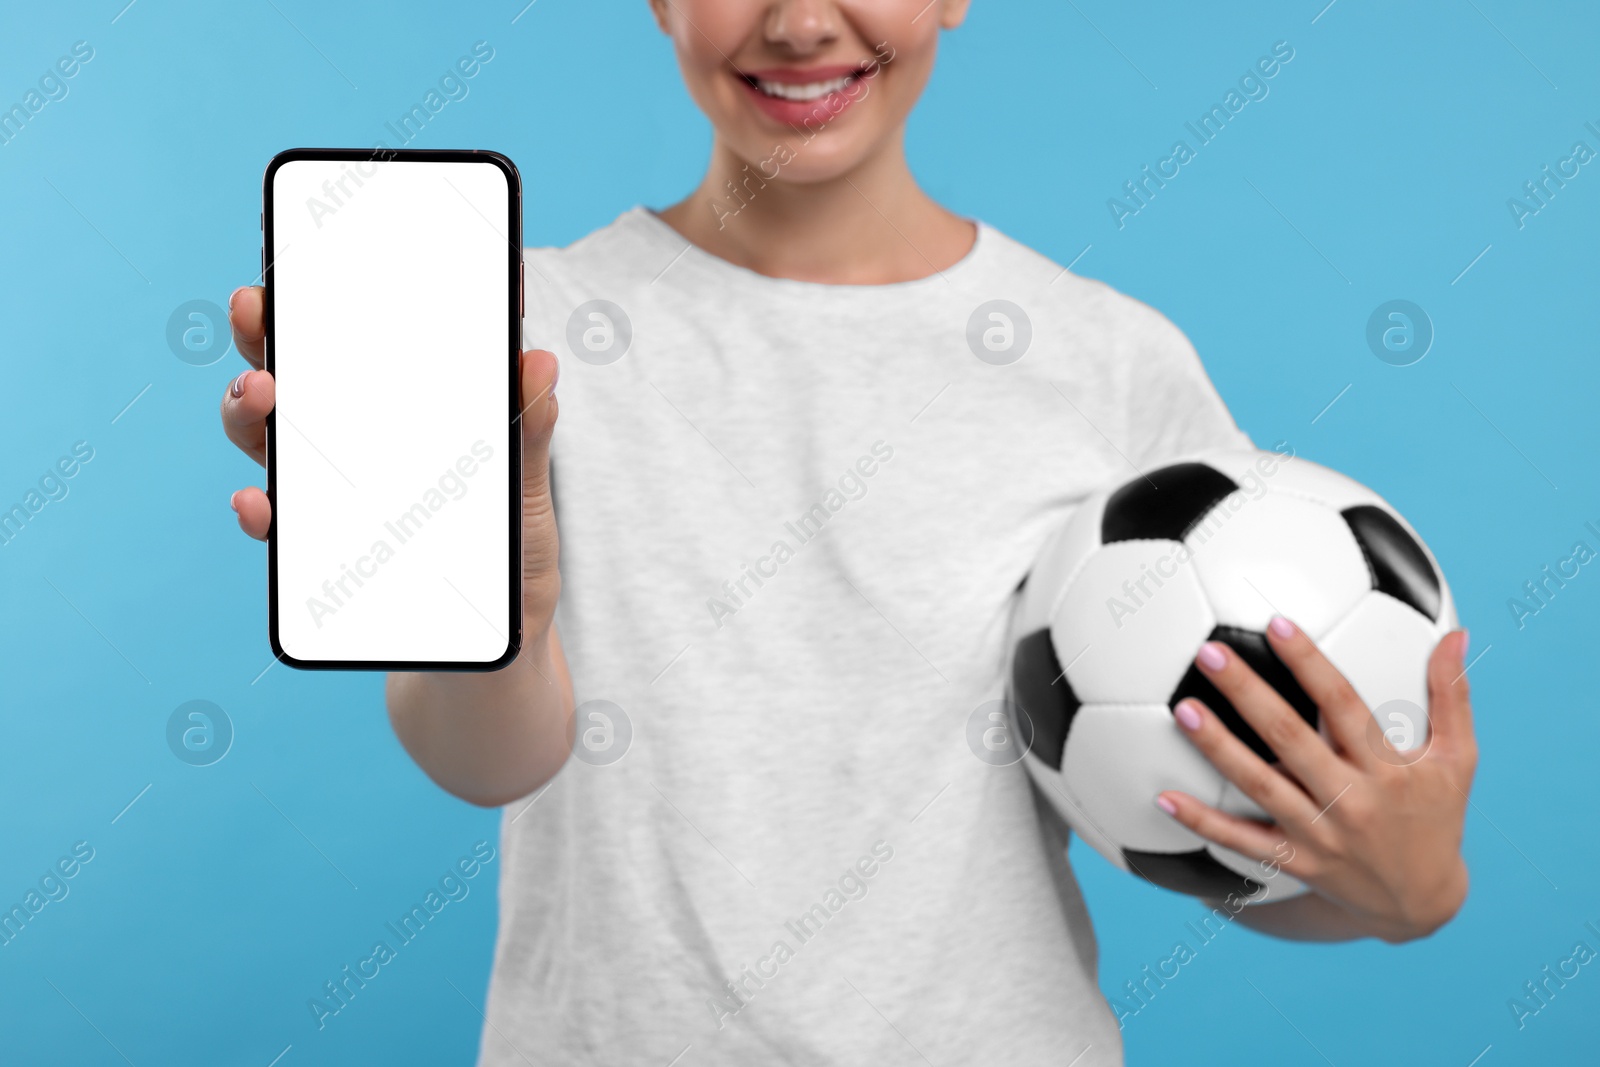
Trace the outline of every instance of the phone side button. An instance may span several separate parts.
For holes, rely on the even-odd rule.
[[[525,261],[519,261],[519,285],[518,289],[519,307],[519,317],[525,317]]]

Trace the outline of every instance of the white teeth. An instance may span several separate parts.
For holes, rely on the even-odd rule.
[[[853,81],[852,75],[826,81],[799,85],[757,79],[756,83],[762,92],[768,95],[799,102],[808,102],[820,99],[828,94],[841,91]]]

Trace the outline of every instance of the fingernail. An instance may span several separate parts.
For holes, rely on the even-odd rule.
[[[238,288],[230,293],[228,301],[228,308],[231,313],[234,303],[239,291]]]
[[[245,389],[245,382],[250,371],[246,370],[237,376],[231,384],[230,391],[233,397],[238,398],[243,396]]]
[[[1199,728],[1201,721],[1200,715],[1196,707],[1190,702],[1186,700],[1180,702],[1175,709],[1175,717],[1182,727],[1191,732]]]
[[[1460,640],[1460,657],[1463,663],[1465,663],[1470,643],[1470,632],[1463,628]]]
[[[1222,669],[1226,663],[1226,654],[1222,645],[1216,642],[1208,642],[1201,647],[1196,660],[1202,668],[1214,671]]]
[[[1275,616],[1269,623],[1269,630],[1274,636],[1285,639],[1295,635],[1295,625],[1288,620],[1280,616]]]
[[[230,495],[230,508],[237,513],[238,509],[236,501],[238,493],[237,490]]]
[[[1163,795],[1158,795],[1155,799],[1156,805],[1169,816],[1175,815],[1177,810],[1175,805]]]

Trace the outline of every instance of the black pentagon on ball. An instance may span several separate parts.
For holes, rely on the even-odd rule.
[[[1021,638],[1015,648],[1010,685],[1010,701],[1025,713],[1032,728],[1032,752],[1055,771],[1061,768],[1066,736],[1072,720],[1081,705],[1066,678],[1056,655],[1048,627]]]
[[[1346,509],[1341,514],[1360,547],[1369,569],[1375,589],[1407,604],[1433,621],[1438,620],[1442,604],[1440,580],[1424,549],[1393,515],[1378,506],[1362,505]]]
[[[1238,489],[1237,484],[1226,475],[1203,463],[1187,462],[1167,466],[1130,481],[1111,494],[1104,507],[1101,534],[1103,543],[1133,540],[1160,539],[1182,541],[1218,503]]]
[[[1317,728],[1319,719],[1316,705],[1271,648],[1264,634],[1236,627],[1218,626],[1207,639],[1226,645],[1282,696],[1313,729]],[[1247,724],[1232,704],[1192,663],[1169,699],[1169,707],[1173,708],[1185,698],[1196,699],[1212,710],[1225,725],[1260,757],[1271,763],[1278,758],[1252,727]]]
[[[1223,900],[1234,894],[1253,897],[1261,892],[1262,883],[1227,868],[1204,849],[1180,853],[1158,853],[1124,849],[1123,856],[1131,871],[1153,884],[1182,893],[1207,899]]]

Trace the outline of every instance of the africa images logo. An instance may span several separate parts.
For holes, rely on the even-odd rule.
[[[356,596],[367,580],[375,578],[380,572],[380,567],[395,557],[397,549],[422,533],[428,523],[452,501],[462,499],[471,488],[467,480],[494,456],[493,448],[480,439],[471,446],[472,456],[463,455],[437,478],[436,485],[428,488],[419,500],[384,525],[385,532],[395,541],[392,546],[388,538],[380,536],[373,541],[366,553],[357,557],[353,566],[341,563],[341,575],[323,580],[320,597],[314,593],[306,597],[306,607],[317,629],[321,629],[325,618],[334,615]]]
[[[1166,156],[1143,166],[1138,176],[1123,182],[1123,197],[1109,197],[1105,205],[1118,230],[1124,229],[1128,219],[1141,213],[1167,183],[1180,175],[1183,167],[1198,158],[1199,150],[1212,143],[1249,104],[1264,101],[1270,93],[1269,81],[1295,58],[1295,50],[1288,41],[1281,40],[1273,44],[1270,55],[1263,55],[1237,80],[1237,88],[1229,88],[1221,99],[1196,119],[1184,123],[1184,129],[1195,139],[1192,146],[1186,137],[1175,140]]]
[[[497,858],[495,847],[481,839],[473,845],[470,854],[460,856],[424,893],[421,899],[395,919],[384,923],[384,935],[375,941],[366,955],[359,957],[354,965],[344,964],[334,978],[324,981],[321,993],[308,998],[307,1007],[319,1031],[325,1029],[328,1021],[350,1007],[357,995],[382,974],[384,968],[398,958],[400,951],[420,936],[450,904],[465,901],[471,892],[471,882]]]
[[[720,594],[707,597],[706,606],[716,629],[722,629],[726,619],[735,615],[751,601],[758,590],[779,574],[780,568],[794,558],[800,548],[820,535],[826,523],[849,503],[863,498],[868,493],[868,482],[894,455],[894,448],[882,439],[871,444],[870,455],[864,454],[838,478],[836,486],[831,487],[796,520],[784,522],[784,531],[795,540],[793,545],[786,536],[777,538],[766,553],[741,565],[741,572],[723,583]]]

